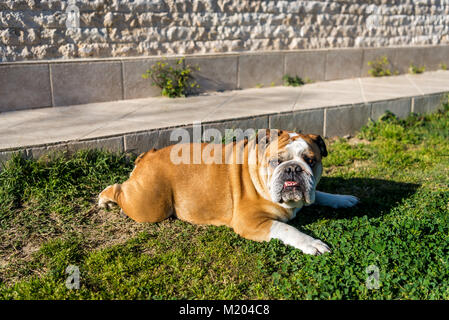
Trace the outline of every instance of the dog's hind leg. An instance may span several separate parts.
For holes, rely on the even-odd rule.
[[[121,213],[138,222],[159,222],[167,218],[173,214],[173,206],[170,199],[166,199],[159,196],[161,194],[161,190],[167,189],[163,192],[168,193],[170,192],[168,185],[160,184],[155,185],[150,184],[144,188],[142,185],[144,183],[131,179],[121,184],[115,184],[108,187],[99,194],[98,206],[104,208],[109,207],[112,203],[116,203],[122,210]]]
[[[113,204],[117,204],[117,198],[118,194],[121,190],[121,185],[119,184],[116,184],[109,186],[102,191],[99,196],[98,201],[98,207],[103,208],[110,208],[112,203]]]

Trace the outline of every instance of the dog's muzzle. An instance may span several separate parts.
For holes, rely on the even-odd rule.
[[[291,163],[279,166],[277,174],[274,175],[272,186],[272,196],[276,202],[282,203],[289,202],[296,202],[303,201],[307,203],[312,203],[312,193],[314,189],[314,177],[298,163]]]

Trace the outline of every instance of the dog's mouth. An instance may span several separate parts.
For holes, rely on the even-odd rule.
[[[302,200],[304,197],[303,191],[301,190],[299,182],[295,181],[285,181],[282,188],[280,195],[281,196],[280,200],[280,204],[281,203],[292,201],[296,202]]]
[[[283,186],[283,190],[290,188],[295,188],[299,187],[299,183],[295,181],[285,181]]]
[[[311,202],[311,195],[313,187],[312,179],[309,180],[305,177],[300,177],[297,181],[291,180],[287,180],[283,182],[282,186],[279,190],[279,203],[295,202],[302,201],[309,203]]]
[[[290,180],[286,180],[283,184],[280,194],[280,203],[294,201],[292,202],[296,202],[304,199],[306,191],[304,187],[304,184],[297,181]]]

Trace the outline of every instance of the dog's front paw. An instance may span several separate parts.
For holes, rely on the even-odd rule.
[[[337,195],[337,196],[334,201],[330,203],[331,207],[336,208],[347,208],[355,206],[360,201],[359,198],[356,197],[351,195]]]
[[[323,242],[322,241],[317,239],[313,239],[313,240],[301,246],[300,248],[305,254],[316,255],[320,255],[327,252],[331,252],[331,250],[328,245]]]

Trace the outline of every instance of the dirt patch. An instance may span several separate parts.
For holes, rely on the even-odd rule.
[[[351,137],[351,138],[347,140],[348,144],[352,145],[365,144],[371,144],[371,142],[365,139],[361,139],[356,137]]]
[[[3,281],[9,283],[20,280],[20,276],[15,275],[16,271],[34,258],[35,254],[46,241],[60,238],[64,239],[68,235],[64,230],[70,231],[70,234],[76,233],[82,235],[84,248],[90,250],[96,250],[123,243],[135,236],[139,233],[148,229],[150,224],[139,223],[135,222],[129,218],[120,215],[119,209],[115,209],[106,211],[93,206],[88,211],[81,215],[81,218],[75,218],[62,229],[56,226],[64,224],[63,218],[54,213],[49,213],[50,218],[53,222],[55,227],[51,232],[46,232],[42,234],[33,232],[28,236],[24,235],[25,231],[22,227],[12,228],[5,231],[0,238],[3,242],[0,246],[0,269],[4,275],[9,275]],[[23,239],[17,243],[13,239]],[[79,220],[84,220],[82,224]]]
[[[90,213],[91,223],[84,226],[80,231],[84,236],[84,242],[91,250],[100,249],[111,246],[124,243],[125,242],[139,233],[144,231],[149,228],[149,224],[142,223],[138,223],[126,216],[120,214],[120,209],[116,208],[109,210],[100,209],[95,206]]]

